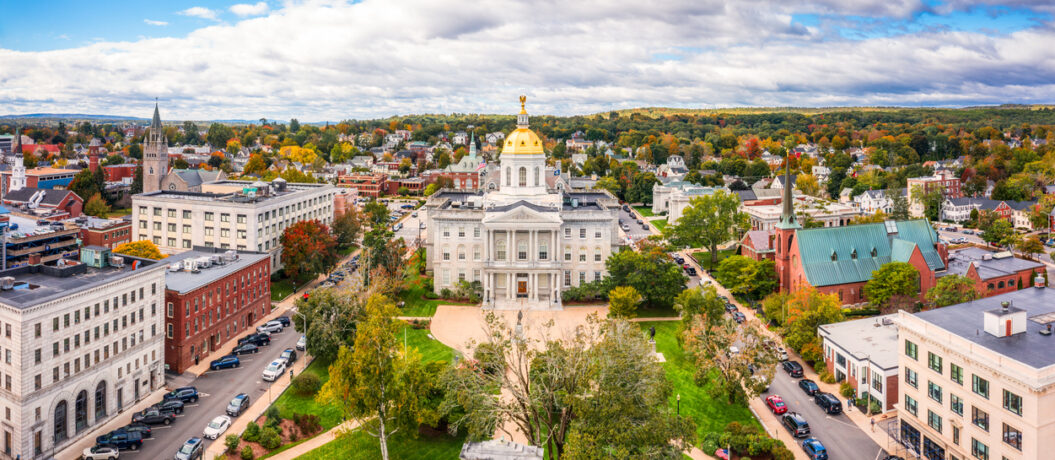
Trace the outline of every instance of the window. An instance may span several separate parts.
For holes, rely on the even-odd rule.
[[[572,259],[572,249],[569,247],[565,247],[564,256],[564,260],[567,261],[571,261]]]
[[[473,234],[474,238],[479,238],[481,235],[481,231],[479,227],[474,227],[473,230]]]
[[[602,234],[600,230],[596,231],[595,232],[595,239],[600,239],[602,236]]]
[[[600,281],[602,276],[600,271],[594,271],[594,276],[593,281]]]
[[[959,397],[953,394],[950,394],[950,408],[952,412],[958,415],[963,416],[963,400]]]
[[[972,406],[972,423],[983,430],[988,431],[989,427],[989,417],[987,413],[981,410],[976,406]]]
[[[928,409],[928,425],[940,434],[942,431],[942,421],[941,417],[936,414],[932,411]]]
[[[905,407],[906,411],[913,415],[916,415],[918,409],[916,400],[910,396],[905,395]]]
[[[539,242],[539,254],[538,256],[539,260],[548,260],[548,246],[546,242]]]
[[[168,224],[167,225],[167,230],[170,232],[175,232],[177,228],[175,223],[170,223]]]
[[[459,227],[458,230],[458,237],[460,238],[464,238],[466,233],[464,227]]]
[[[174,209],[171,209],[167,210],[167,217],[171,218],[175,218],[176,216],[176,210]]]
[[[1003,392],[1003,407],[1008,410],[1017,415],[1022,416],[1022,397],[1012,393],[1005,389]]]
[[[973,391],[977,394],[984,397],[984,398],[988,399],[989,395],[988,380],[983,379],[976,375],[972,375],[973,387]]]
[[[934,353],[928,352],[928,364],[929,368],[941,374],[943,371],[943,365],[942,358]]]
[[[566,238],[570,238],[571,236],[571,229],[567,227],[565,228],[564,229],[564,237]]]
[[[220,216],[220,221],[225,223],[228,222],[229,222],[230,215],[226,213],[221,213]]]
[[[518,260],[527,260],[528,254],[527,241],[519,241],[517,244],[517,250],[518,254],[517,256]]]
[[[915,360],[919,359],[918,358],[918,349],[917,345],[910,341],[906,340],[905,343],[905,355]]]
[[[446,237],[450,237],[450,232],[449,228],[445,227],[443,229],[443,236]]]
[[[960,366],[950,363],[950,377],[952,381],[958,384],[963,385],[963,370]]]
[[[464,261],[466,258],[466,254],[464,250],[464,248],[459,248],[458,251],[458,260]]]
[[[571,285],[571,273],[569,270],[565,270],[564,273],[564,286],[567,287]]]
[[[182,215],[183,219],[190,219],[191,217],[191,211],[187,210],[183,210],[185,211],[182,211]]]
[[[980,460],[988,460],[988,447],[976,439],[972,437],[972,444],[971,448],[972,456]]]
[[[237,215],[237,223],[241,224],[245,224],[247,220],[247,216],[242,214],[238,214],[240,215]]]
[[[214,220],[214,213],[212,212],[205,212],[204,215],[204,220],[210,221]]]
[[[586,248],[580,248],[579,253],[579,261],[582,262],[586,262],[587,258],[587,252]]]
[[[581,285],[585,283],[586,281],[586,272],[582,271],[580,271],[579,274],[579,284]]]
[[[481,259],[481,250],[479,246],[475,246],[473,249],[473,260],[476,261],[480,261]]]
[[[161,216],[161,208],[153,208],[153,215],[159,217]]]
[[[539,186],[540,176],[540,168],[535,166],[534,171],[534,186]]]
[[[928,393],[929,397],[939,403],[943,402],[942,401],[942,394],[943,392],[941,387],[937,385],[932,382],[928,381]]]
[[[586,229],[584,228],[580,228],[579,231],[579,238],[581,239],[585,239],[586,237]]]
[[[872,376],[872,387],[878,392],[883,392],[883,376],[877,372],[873,371]]]
[[[518,171],[518,185],[521,187],[527,187],[527,169],[524,167],[520,167]]]
[[[952,426],[951,424],[952,432],[952,443],[955,445],[959,445],[960,432],[960,428],[953,424]]]
[[[917,384],[918,376],[916,372],[910,369],[906,368],[905,371],[905,382],[914,388],[918,388]]]
[[[595,248],[594,255],[594,260],[595,262],[599,262],[602,260],[602,256],[601,249],[599,248]]]
[[[501,239],[496,242],[496,260],[506,260],[506,245],[505,241]]]
[[[1020,451],[1022,450],[1022,432],[1004,423],[1002,431],[1002,436],[1003,442]]]

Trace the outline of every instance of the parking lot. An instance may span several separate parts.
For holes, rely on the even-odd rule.
[[[652,235],[651,227],[647,225],[647,220],[644,228],[641,224],[637,222],[638,218],[636,214],[629,212],[624,208],[620,208],[619,215],[619,226],[628,237],[634,242],[639,241]],[[628,226],[629,230],[623,228],[624,224]]]

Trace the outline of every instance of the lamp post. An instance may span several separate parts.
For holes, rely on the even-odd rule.
[[[680,401],[681,397],[679,392],[676,397],[677,404],[676,408],[677,412],[677,415],[680,415]]]

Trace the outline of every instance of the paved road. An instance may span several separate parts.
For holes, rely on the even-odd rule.
[[[426,212],[423,208],[416,211],[412,211],[406,215],[399,222],[403,224],[402,228],[396,232],[393,239],[402,237],[408,247],[413,246],[418,237],[425,238],[425,229],[420,226],[426,222]],[[416,212],[417,217],[413,217]]]
[[[858,460],[869,460],[880,458],[881,448],[855,424],[848,420],[846,415],[842,414],[833,416],[826,413],[814,403],[813,398],[805,394],[798,386],[798,380],[791,377],[779,367],[768,391],[759,397],[763,398],[772,394],[779,394],[792,412],[797,412],[803,415],[811,427],[811,436],[818,438],[828,450],[831,460],[853,459]],[[801,445],[787,446],[794,450],[801,450]]]
[[[637,223],[637,215],[620,208],[619,215],[619,225],[621,229],[623,224],[629,225],[629,231],[623,230],[634,242],[644,239],[652,234],[651,228],[647,226],[644,229],[641,224]]]
[[[271,345],[262,348],[259,353],[240,356],[241,367],[207,372],[193,381],[190,385],[196,386],[202,396],[197,403],[187,405],[183,414],[177,416],[175,422],[168,426],[158,425],[153,428],[153,438],[145,440],[143,448],[136,452],[126,451],[121,453],[121,459],[148,460],[171,458],[183,443],[189,438],[201,435],[208,422],[217,415],[224,415],[226,407],[237,393],[247,393],[253,401],[263,398],[268,398],[268,383],[261,378],[264,368],[286,348],[293,348],[300,335],[291,328],[287,328],[281,333],[273,334]],[[205,439],[206,447],[213,442],[223,442],[223,436],[235,433],[228,432],[215,441]],[[244,413],[239,417],[251,417],[255,415]],[[298,352],[298,359],[303,359],[303,352]],[[278,397],[278,393],[270,395],[273,399]],[[288,379],[288,373],[282,378]],[[129,422],[132,415],[128,414]]]

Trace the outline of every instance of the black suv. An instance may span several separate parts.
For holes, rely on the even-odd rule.
[[[292,323],[291,324],[291,319],[287,316],[283,315],[276,318],[275,317],[275,321],[279,321],[283,325],[284,329],[286,327],[290,327]]]
[[[783,368],[791,377],[800,378],[803,376],[803,370],[802,366],[798,363],[794,361],[789,360],[782,363]]]
[[[105,435],[97,437],[96,444],[100,446],[113,447],[119,449],[125,449],[136,450],[142,446],[142,437],[140,433],[130,432],[112,432]]]
[[[831,393],[817,392],[814,396],[814,402],[824,410],[827,414],[840,414],[842,411],[842,405],[840,400]]]
[[[184,404],[182,400],[178,399],[167,399],[155,404],[150,407],[157,409],[161,411],[170,411],[176,414],[182,414],[184,409]]]
[[[198,401],[199,395],[196,387],[190,386],[186,387],[180,387],[165,395],[163,399],[166,400],[171,400],[176,399],[186,403],[193,403]]]
[[[255,333],[239,339],[237,343],[240,345],[246,343],[251,343],[257,346],[263,346],[270,345],[271,340],[269,335],[259,333]]]
[[[795,438],[809,436],[810,432],[809,426],[804,417],[800,414],[796,412],[789,412],[782,417],[782,423]]]
[[[149,408],[138,413],[135,413],[132,418],[132,423],[142,423],[150,425],[161,424],[167,425],[171,424],[175,417],[173,413],[169,411],[160,411],[156,409]]]

